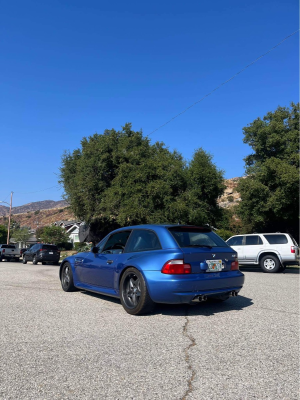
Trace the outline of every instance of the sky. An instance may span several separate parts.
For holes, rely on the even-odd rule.
[[[149,2],[112,0],[108,1],[94,0],[10,0],[2,3],[0,21],[0,201],[8,201],[13,190],[13,206],[44,200],[61,200],[64,188],[58,186],[62,152],[77,149],[82,138],[113,128],[117,130],[130,121],[134,130],[141,130],[147,135],[211,91],[275,45],[298,28],[298,2],[294,0],[210,1],[188,0],[153,0]],[[243,128],[269,111],[298,101],[298,61],[299,35],[295,34],[281,45],[228,83],[183,114],[149,136],[152,142],[163,141],[170,150],[178,150],[188,162],[197,148],[201,147],[213,155],[213,161],[224,173],[225,179],[244,175],[244,157],[252,152],[250,147],[243,143]]]

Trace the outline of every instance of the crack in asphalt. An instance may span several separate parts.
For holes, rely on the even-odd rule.
[[[184,336],[189,339],[191,343],[184,349],[185,357],[185,362],[186,360],[188,370],[191,372],[190,378],[189,378],[187,383],[188,387],[184,395],[181,399],[182,400],[186,400],[189,395],[191,394],[194,389],[193,385],[193,381],[195,377],[196,373],[192,365],[189,352],[192,347],[196,345],[196,341],[194,337],[188,333],[188,327],[190,320],[189,322],[188,311],[189,310],[187,307],[186,312],[185,319],[186,319],[185,323],[183,327],[183,336]]]

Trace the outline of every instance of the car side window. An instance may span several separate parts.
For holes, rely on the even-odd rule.
[[[108,239],[103,249],[102,254],[118,254],[123,253],[124,250],[128,239],[130,235],[131,231],[122,231],[111,235]]]
[[[260,237],[261,236],[255,235],[253,236],[246,236],[246,243],[244,244],[249,245],[262,245],[263,243]]]
[[[157,236],[153,231],[137,229],[133,231],[128,243],[126,250],[126,253],[131,252],[140,252],[145,251],[160,250],[161,246],[159,240]]]
[[[274,235],[275,234],[271,235],[264,235],[264,236],[270,244],[287,244],[288,242],[288,240],[286,236],[282,234],[280,235],[281,234]]]
[[[227,243],[230,246],[238,246],[243,245],[243,236],[235,236],[237,237],[233,237],[228,240]]]

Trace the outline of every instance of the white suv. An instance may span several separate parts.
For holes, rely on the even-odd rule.
[[[228,245],[234,249],[238,254],[238,260],[240,264],[249,264],[260,265],[260,266],[264,272],[278,272],[284,270],[287,265],[299,265],[299,248],[297,243],[289,234],[283,233],[264,233],[262,234],[249,234],[233,236],[226,241]]]

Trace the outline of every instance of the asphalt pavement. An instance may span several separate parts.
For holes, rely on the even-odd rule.
[[[246,275],[245,284],[239,296],[220,304],[203,303],[193,306],[158,305],[155,313],[145,316],[132,316],[126,313],[117,299],[84,292],[65,293],[61,290],[57,266],[1,262],[0,270],[0,398],[17,400],[28,399],[127,399],[170,399],[174,400],[207,399],[284,399],[291,400],[299,398],[298,372],[299,368],[299,268],[287,269],[285,274],[264,274],[257,268],[241,268]]]

